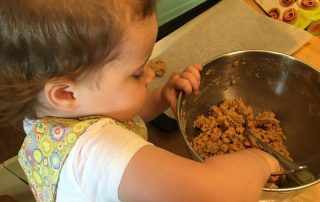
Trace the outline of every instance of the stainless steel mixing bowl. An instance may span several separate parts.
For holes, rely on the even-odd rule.
[[[290,56],[278,53],[267,51],[252,50],[235,52],[220,56],[204,64],[204,68],[201,73],[202,81],[199,94],[195,95],[186,96],[182,93],[179,95],[177,111],[179,127],[184,139],[189,152],[195,160],[202,161],[201,157],[194,151],[190,143],[199,133],[193,126],[193,122],[199,114],[207,114],[210,105],[219,104],[225,99],[233,99],[242,98],[245,104],[252,106],[256,114],[262,111],[270,111],[274,112],[280,121],[284,133],[287,138],[286,145],[296,162],[301,165],[307,165],[310,170],[316,177],[316,181],[306,185],[288,184],[278,189],[263,189],[267,192],[279,192],[286,193],[299,190],[313,185],[320,182],[320,72],[316,69]]]

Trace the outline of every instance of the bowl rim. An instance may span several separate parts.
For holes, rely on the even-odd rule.
[[[320,70],[312,65],[308,64],[308,63],[297,58],[286,54],[274,51],[265,50],[257,49],[248,49],[250,50],[245,50],[235,51],[219,55],[203,63],[202,66],[208,65],[210,63],[215,60],[217,60],[224,57],[236,55],[243,53],[266,53],[286,57],[294,61],[297,61],[306,65],[316,71],[320,74]],[[178,93],[177,108],[177,118],[178,126],[180,133],[182,136],[186,146],[187,146],[189,150],[187,151],[192,151],[192,155],[194,155],[195,156],[197,161],[202,162],[204,161],[193,148],[186,136],[181,127],[181,117],[179,109],[181,108],[184,95],[183,91],[180,90],[179,95]],[[300,190],[305,188],[310,187],[320,182],[320,178],[311,183],[294,187],[286,188],[271,189],[269,188],[263,188],[263,191],[270,192],[290,192]]]

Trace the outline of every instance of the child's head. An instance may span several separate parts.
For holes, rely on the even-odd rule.
[[[73,110],[70,102],[63,102],[74,96],[73,87],[79,84],[79,80],[87,82],[88,92],[97,86],[91,86],[89,80],[104,78],[103,72],[113,72],[117,67],[117,72],[125,63],[140,62],[142,61],[134,61],[136,56],[146,61],[145,55],[149,56],[155,39],[156,32],[154,12],[155,8],[155,0],[83,0],[79,1],[73,0],[12,0],[0,2],[0,23],[1,27],[0,38],[0,123],[8,123],[20,120],[24,117],[36,117],[36,107],[41,101],[45,100],[43,109],[47,107],[64,111]],[[152,26],[150,33],[142,33],[146,40],[137,34],[138,30],[148,32],[145,26]],[[89,111],[82,111],[73,116],[90,115]],[[130,46],[137,45],[137,52]],[[132,40],[142,40],[142,42],[138,41],[134,44]],[[98,88],[104,85],[98,82]],[[59,113],[52,115],[65,116]],[[83,101],[81,105],[90,103]],[[146,49],[140,46],[148,46]]]

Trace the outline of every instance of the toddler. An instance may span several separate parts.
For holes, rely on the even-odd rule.
[[[178,90],[182,90],[187,94],[198,92],[200,81],[201,65],[191,65],[182,72],[174,74],[165,85],[149,92],[148,85],[153,80],[153,73],[145,67],[154,46],[157,33],[157,23],[154,0],[7,0],[0,3],[0,21],[1,25],[0,44],[0,121],[2,125],[16,122],[23,119],[23,123],[26,137],[18,155],[20,163],[27,177],[32,193],[37,201],[87,202],[92,201],[257,201],[270,174],[279,170],[278,162],[271,156],[259,150],[253,149],[231,154],[212,157],[202,163],[187,159],[161,149],[146,141],[147,135],[144,123],[153,119],[170,106],[175,110]]]

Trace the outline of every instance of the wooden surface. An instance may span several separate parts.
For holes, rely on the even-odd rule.
[[[293,56],[315,67],[320,70],[320,35],[316,36],[315,36],[308,42],[294,53],[292,56]],[[263,10],[260,8],[258,4],[256,4],[254,0],[243,0],[246,2],[254,8],[259,12],[263,14],[265,14]]]

